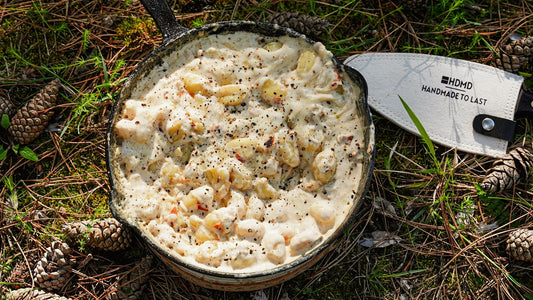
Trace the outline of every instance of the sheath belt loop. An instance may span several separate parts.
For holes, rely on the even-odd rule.
[[[508,141],[513,140],[514,136],[515,127],[516,121],[501,118],[485,114],[480,114],[475,117],[473,121],[473,127],[475,131],[481,134],[488,136],[494,137]]]

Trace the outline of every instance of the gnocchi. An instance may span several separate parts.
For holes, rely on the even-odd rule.
[[[288,90],[284,86],[279,83],[274,81],[271,79],[267,79],[263,84],[261,90],[261,99],[265,102],[271,105],[279,104],[280,102],[284,100],[287,94]]]
[[[254,33],[239,32],[208,35],[195,41],[178,55],[166,57],[140,80],[118,112],[120,117],[111,126],[117,142],[111,158],[118,166],[116,182],[123,197],[116,210],[134,223],[155,243],[188,264],[212,271],[244,273],[277,268],[294,261],[330,237],[351,211],[353,191],[361,184],[361,169],[349,153],[361,153],[362,121],[352,117],[356,114],[359,89],[343,86],[345,73],[339,73],[330,54],[321,43],[310,45],[302,40],[284,36],[267,38]]]

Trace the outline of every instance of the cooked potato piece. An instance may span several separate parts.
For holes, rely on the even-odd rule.
[[[336,217],[336,212],[333,206],[324,201],[317,201],[311,205],[309,213],[315,220],[319,226],[323,226],[329,229],[334,225]]]
[[[270,156],[265,162],[264,161],[262,166],[258,171],[262,176],[267,177],[272,177],[278,174],[279,166],[279,161],[274,156]]]
[[[231,264],[234,269],[240,269],[248,267],[254,264],[257,260],[257,255],[261,252],[256,245],[250,242],[242,241],[234,250],[231,256]]]
[[[196,215],[191,215],[189,218],[189,226],[194,229],[198,228],[199,226],[203,225],[203,219]]]
[[[336,171],[336,167],[337,161],[334,152],[328,149],[317,154],[313,162],[313,174],[315,179],[321,181],[319,182],[325,183],[329,182],[335,173]]]
[[[237,191],[231,191],[231,196],[229,200],[228,199],[227,207],[228,207],[235,210],[237,218],[239,219],[243,219],[244,218],[246,214],[247,206],[244,195],[241,193]]]
[[[206,94],[206,90],[204,87],[205,84],[208,83],[208,79],[200,75],[193,73],[186,73],[183,77],[183,81],[185,89],[192,95],[199,94]]]
[[[115,131],[118,136],[119,137],[126,140],[129,139],[134,141],[138,143],[145,143],[149,141],[153,133],[153,130],[147,126],[141,124],[137,121],[125,119],[122,119],[115,124]]]
[[[251,138],[236,138],[226,143],[226,150],[235,152],[238,156],[238,158],[247,160],[252,158],[256,152],[256,148],[258,144],[258,140]]]
[[[262,47],[268,51],[274,51],[279,49],[282,48],[283,44],[277,41],[272,41],[274,42],[269,42]]]
[[[300,163],[299,152],[294,139],[293,136],[285,133],[278,134],[277,152],[276,153],[279,160],[293,168],[298,166]]]
[[[265,178],[263,177],[258,179],[254,181],[255,190],[256,192],[258,197],[265,200],[270,200],[276,198],[278,195],[278,191],[267,182],[269,181]]]
[[[131,99],[129,100],[124,102],[122,117],[125,119],[134,120],[137,115],[137,111],[142,110],[142,102],[137,100]]]
[[[273,201],[269,203],[267,208],[265,210],[265,221],[269,222],[270,223],[280,223],[284,222],[288,219],[288,215],[287,213],[288,209],[286,200],[282,199],[278,199]]]
[[[308,125],[299,125],[294,128],[294,130],[297,134],[297,144],[301,147],[308,151],[317,151],[321,146],[324,139],[324,132],[315,125],[311,125],[307,124]]]
[[[182,139],[186,133],[185,130],[181,130],[182,126],[182,120],[181,120],[177,118],[173,118],[164,123],[164,130],[168,136],[172,141],[177,141]]]
[[[206,241],[198,247],[198,251],[195,252],[195,260],[198,262],[203,263],[210,266],[217,267],[221,265],[225,252],[223,249],[219,247],[217,241]]]
[[[264,236],[261,243],[264,247],[266,251],[267,257],[270,261],[276,264],[280,264],[284,262],[286,258],[286,251],[285,238],[280,234],[276,232],[268,234]]]
[[[233,232],[235,223],[237,219],[237,214],[236,216],[237,211],[228,207],[224,207],[209,213],[204,219],[204,225],[208,228],[216,232],[220,233],[221,236],[224,236],[232,232]]]
[[[252,174],[250,170],[243,164],[236,159],[232,159],[230,174],[230,179],[231,185],[238,189],[243,190],[248,190],[252,188]]]
[[[214,192],[213,188],[208,186],[204,185],[189,192],[186,197],[182,200],[182,204],[187,208],[185,209],[191,210],[198,209],[207,211],[213,208],[212,207],[214,196]]]
[[[202,225],[203,226],[198,227],[194,235],[198,244],[201,244],[205,242],[210,241],[217,240],[218,238],[216,234],[208,229],[208,228]]]
[[[187,226],[187,223],[185,218],[181,212],[176,212],[178,213],[171,213],[169,214],[164,218],[165,222],[169,224],[174,230],[178,230]]]
[[[257,220],[262,221],[264,214],[265,209],[265,205],[263,201],[253,194],[248,201],[248,208],[246,212],[246,218],[253,218]]]
[[[314,65],[317,57],[314,51],[308,50],[304,50],[306,51],[303,51],[298,60],[297,67],[297,72],[301,74],[303,73],[310,72]]]
[[[243,85],[239,84],[230,84],[222,86],[218,89],[217,95],[218,97],[218,102],[219,102],[225,105],[232,106],[236,106],[242,104],[248,98],[249,92],[248,88]]]
[[[260,95],[262,100],[270,105],[274,105],[279,103],[286,97],[288,90],[284,86],[277,82],[271,79],[267,79],[263,84],[261,89],[261,93]]]
[[[205,170],[204,173],[209,183],[214,190],[214,194],[215,198],[220,199],[224,198],[228,195],[230,188],[231,183],[230,180],[230,173],[228,169],[224,167],[218,167]]]
[[[265,229],[264,224],[255,219],[247,219],[241,221],[237,224],[237,228],[236,232],[239,236],[246,237],[250,237],[259,240],[262,238],[265,233]]]
[[[159,173],[160,181],[163,187],[168,187],[173,186],[184,181],[184,178],[181,171],[180,167],[175,164],[170,158],[166,158],[164,162]]]
[[[290,244],[291,254],[294,255],[299,255],[311,249],[315,245],[322,240],[322,236],[319,232],[309,229],[302,232],[296,234],[291,240]]]

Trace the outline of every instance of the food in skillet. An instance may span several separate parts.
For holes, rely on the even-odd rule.
[[[272,38],[246,32],[207,35],[190,42],[178,52],[165,58],[139,82],[128,100],[118,109],[119,119],[111,130],[118,140],[112,156],[119,166],[115,183],[124,198],[117,202],[117,209],[145,232],[151,240],[186,263],[202,268],[224,272],[243,273],[273,269],[295,260],[321,244],[344,222],[356,199],[356,192],[361,185],[363,149],[363,121],[357,117],[357,101],[360,91],[356,85],[342,85],[346,74],[340,74],[330,54],[320,42],[310,46],[304,39],[285,37]]]

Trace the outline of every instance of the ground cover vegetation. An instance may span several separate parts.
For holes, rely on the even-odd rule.
[[[73,239],[61,229],[65,223],[111,217],[107,203],[111,187],[107,177],[105,161],[105,135],[110,111],[124,81],[137,64],[161,43],[161,34],[138,0],[117,1],[79,0],[17,0],[0,3],[0,95],[18,110],[55,78],[60,80],[62,88],[52,109],[53,115],[42,133],[34,140],[25,144],[15,142],[7,130],[14,120],[2,116],[0,164],[0,295],[32,285],[34,266],[53,242],[64,241],[71,245],[70,256],[78,262],[66,284],[54,293],[73,299],[109,299],[120,278],[134,279],[150,271],[142,299],[326,299],[533,299],[533,264],[510,257],[506,249],[507,236],[517,228],[533,228],[533,185],[526,178],[504,191],[488,194],[479,184],[496,159],[455,151],[432,143],[404,131],[377,114],[373,115],[376,131],[376,162],[371,185],[358,217],[334,250],[308,271],[281,285],[255,292],[229,293],[200,288],[173,273],[156,261],[140,275],[135,266],[147,254],[137,241],[121,252],[109,252],[93,249],[82,235]],[[326,26],[316,32],[316,38],[342,60],[350,55],[369,51],[426,53],[465,59],[489,65],[505,67],[498,60],[505,45],[530,35],[533,28],[533,3],[525,0],[444,0],[411,1],[368,0],[289,1],[277,0],[170,0],[170,4],[181,24],[190,28],[213,22],[234,19],[264,21],[281,12],[294,12],[327,20]],[[531,147],[532,126],[528,120],[519,120],[515,140],[508,148]],[[530,53],[514,53],[522,58],[512,71],[524,76],[528,87],[532,69]]]

